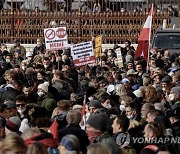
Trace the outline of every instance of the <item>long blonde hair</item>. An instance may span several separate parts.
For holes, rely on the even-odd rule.
[[[96,144],[91,144],[91,145],[87,147],[87,154],[102,154],[100,153],[105,154],[110,154],[110,152],[103,144],[99,143],[94,143]]]
[[[26,154],[48,154],[47,149],[43,144],[39,142],[36,142],[34,143],[29,146],[27,151]]]
[[[7,150],[15,150],[19,148],[23,149],[25,151],[27,147],[26,146],[23,139],[18,135],[14,133],[11,133],[7,135],[3,141],[1,145],[2,152],[3,151],[5,152]]]

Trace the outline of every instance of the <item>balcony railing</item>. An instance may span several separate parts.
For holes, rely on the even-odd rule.
[[[151,1],[136,0],[136,3],[126,2],[128,0],[116,0],[112,1],[102,0],[103,4],[100,6],[110,6],[123,8],[121,7],[126,5],[131,6],[128,11],[124,11],[117,9],[102,10],[102,8],[100,12],[91,12],[85,11],[84,13],[81,5],[79,5],[82,1],[78,2],[78,6],[79,10],[73,11],[72,8],[72,4],[69,12],[67,8],[63,11],[57,7],[61,0],[47,0],[46,6],[51,6],[54,5],[54,9],[49,9],[46,7],[46,10],[41,10],[40,11],[41,7],[33,9],[34,8],[28,9],[23,9],[22,5],[14,4],[15,0],[7,0],[12,8],[5,8],[0,11],[0,39],[1,43],[11,43],[14,38],[19,38],[22,43],[35,43],[38,37],[43,37],[43,29],[51,27],[65,26],[67,27],[68,37],[69,43],[76,43],[82,41],[86,41],[91,40],[93,36],[103,35],[103,43],[123,43],[127,39],[131,40],[134,43],[136,43],[144,22],[148,14],[149,5],[140,5],[143,9],[140,11],[131,10],[136,6],[131,5],[134,4],[138,5],[141,4],[149,4]],[[178,15],[179,0],[173,1],[166,0],[162,3],[163,0],[156,0],[156,6],[154,11],[153,20],[152,35],[158,27],[162,26],[163,22],[163,19],[167,19],[167,27],[170,27],[171,16],[176,16],[176,11]],[[171,10],[163,9],[167,4],[176,5],[175,12]],[[94,4],[93,0],[87,1],[90,8],[90,4]],[[158,10],[157,6],[162,8]],[[115,2],[118,6],[114,5]],[[70,3],[70,0],[66,2]],[[55,1],[55,3],[49,3]],[[66,4],[66,8],[67,6],[70,4]],[[26,1],[28,0],[21,0]]]

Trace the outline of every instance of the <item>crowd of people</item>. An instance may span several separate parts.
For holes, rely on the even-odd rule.
[[[165,152],[168,154],[180,154],[180,142],[172,143],[170,139],[180,137],[180,53],[172,53],[166,49],[160,50],[155,48],[151,51],[148,63],[141,57],[134,57],[135,50],[128,39],[125,43],[125,47],[121,47],[115,44],[113,48],[102,51],[100,59],[95,64],[78,67],[74,67],[70,49],[54,51],[47,51],[42,39],[38,37],[37,44],[32,51],[28,51],[20,44],[20,40],[15,39],[12,47],[8,50],[6,44],[1,44],[0,53],[0,150],[2,153],[53,154],[68,154],[72,153],[77,154],[136,154],[161,154]],[[119,68],[116,52],[117,49],[121,49],[123,60],[123,67]],[[167,140],[159,143],[156,139],[165,139]],[[140,144],[139,139],[145,139]]]

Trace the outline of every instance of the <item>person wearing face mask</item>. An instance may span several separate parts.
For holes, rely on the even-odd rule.
[[[173,105],[179,104],[180,102],[180,86],[175,87],[171,88],[171,91],[168,97],[168,99],[170,103],[172,106],[173,108]]]
[[[37,45],[34,47],[32,56],[35,57],[33,56],[37,55],[39,50],[41,50],[45,51],[46,50],[45,45],[43,42],[44,41],[40,38],[38,38],[37,41]]]
[[[106,101],[101,104],[104,108],[109,109],[113,108],[112,107],[110,98],[109,100],[108,98]]]
[[[32,60],[32,54],[34,54],[30,51],[29,50],[26,54],[26,57],[25,62],[28,64],[30,64]]]
[[[130,125],[129,129],[132,128],[133,128],[139,125],[140,119],[141,121],[140,110],[137,104],[135,103],[133,103],[131,104],[130,105],[126,107],[126,113],[125,113],[127,117],[130,121]]]
[[[12,54],[7,54],[5,57],[5,61],[7,65],[8,68],[13,68],[14,63],[12,59]]]
[[[121,116],[123,114],[125,114],[126,108],[128,106],[132,103],[132,98],[128,96],[124,95],[126,96],[121,96],[120,99],[120,107],[119,108],[121,112]]]
[[[52,66],[50,62],[50,59],[48,57],[44,57],[43,60],[43,64],[46,71],[51,71]]]
[[[27,103],[26,102],[27,99],[25,95],[23,94],[19,94],[21,95],[17,95],[15,99],[16,104],[16,108],[19,115],[19,117],[21,120],[27,117],[27,115],[25,113]]]
[[[48,91],[49,84],[48,82],[44,82],[44,83],[38,85],[38,91],[37,93],[39,97],[38,98],[38,105],[41,107],[47,108],[45,109],[48,111],[48,115],[51,116],[53,111],[54,110],[56,106],[56,102],[53,97]]]

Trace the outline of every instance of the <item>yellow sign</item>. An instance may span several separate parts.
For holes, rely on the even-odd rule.
[[[101,56],[102,44],[102,35],[98,36],[95,38],[95,57],[98,58]]]

